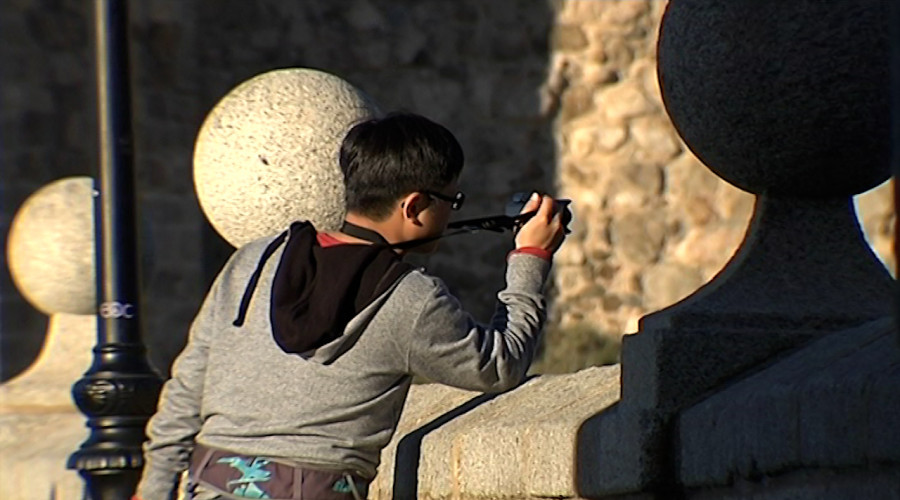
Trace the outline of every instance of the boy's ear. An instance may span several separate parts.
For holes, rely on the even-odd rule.
[[[419,216],[420,212],[426,208],[428,201],[427,197],[418,192],[412,192],[404,197],[401,202],[401,208],[404,220],[408,220],[420,226]]]

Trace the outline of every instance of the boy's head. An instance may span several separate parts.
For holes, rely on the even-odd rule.
[[[372,119],[358,124],[351,128],[341,146],[339,162],[343,174],[346,194],[345,198],[347,210],[367,217],[373,220],[383,220],[393,213],[399,200],[411,193],[437,193],[436,196],[446,196],[447,187],[455,184],[464,163],[463,151],[456,139],[446,128],[421,116],[408,113],[392,113],[382,118]]]

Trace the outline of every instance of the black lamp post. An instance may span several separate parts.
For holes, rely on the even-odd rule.
[[[127,33],[128,23],[126,0],[95,0],[100,150],[99,193],[95,192],[97,276],[98,316],[98,340],[92,365],[72,390],[77,407],[88,416],[89,437],[68,460],[68,468],[78,470],[86,482],[87,490],[92,500],[128,500],[133,494],[143,466],[142,444],[145,439],[145,425],[154,411],[162,380],[148,365],[141,338],[137,247]]]
[[[894,0],[889,3],[890,46],[890,76],[891,120],[891,162],[893,181],[894,221],[894,237],[893,246],[895,279],[900,280],[900,2]],[[894,323],[897,336],[900,343],[900,286],[895,283],[894,296]]]

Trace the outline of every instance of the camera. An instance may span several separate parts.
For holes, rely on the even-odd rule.
[[[517,231],[522,225],[535,215],[536,211],[520,213],[531,197],[532,192],[520,192],[512,195],[506,206],[505,214],[450,222],[446,228],[464,232],[468,231],[485,230],[499,232],[507,230]],[[554,206],[554,215],[562,210],[562,221],[566,234],[570,232],[567,226],[572,221],[572,214],[568,207],[572,200],[564,199],[556,199]]]
[[[534,211],[523,214],[520,213],[531,197],[534,192],[517,192],[512,195],[506,206],[505,215],[516,219],[516,229],[533,217],[536,212]],[[572,214],[569,208],[572,200],[566,199],[555,199],[554,207],[553,211],[554,215],[562,210],[562,223],[566,228],[566,232],[569,233],[568,226],[572,219]]]

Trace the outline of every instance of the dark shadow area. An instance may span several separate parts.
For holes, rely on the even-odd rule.
[[[392,499],[397,500],[414,500],[418,498],[418,469],[421,457],[421,444],[426,435],[460,416],[497,397],[501,394],[483,394],[472,399],[460,406],[443,414],[402,438],[397,446],[393,485],[393,492]]]
[[[47,317],[32,307],[24,300],[16,296],[3,297],[0,313],[0,384],[20,374],[32,364],[39,354],[43,346],[49,321]],[[10,283],[4,290],[14,290]]]
[[[674,451],[678,449],[672,442],[677,434],[675,419],[671,418],[664,421],[654,417],[647,417],[627,406],[620,400],[597,414],[586,419],[579,428],[576,435],[575,472],[575,488],[579,498],[613,500],[646,500],[650,499],[669,500],[682,500],[686,497],[677,480],[677,458]],[[655,476],[643,490],[619,494],[606,494],[611,489],[609,484],[602,484],[603,479],[593,470],[599,461],[619,461],[623,459],[633,464],[642,451],[659,460]],[[629,419],[640,419],[639,425],[622,424]],[[636,450],[646,445],[651,442],[652,450]],[[600,441],[606,439],[613,441],[613,445]],[[617,435],[611,431],[621,431]]]
[[[601,427],[603,418],[614,418],[618,412],[621,402],[616,402],[601,412],[586,419],[580,426],[576,434],[575,463],[575,490],[579,497],[586,498],[597,498],[590,496],[597,490],[596,473],[591,470],[596,458],[599,454],[598,449],[601,444],[594,439],[601,434],[594,429]]]

